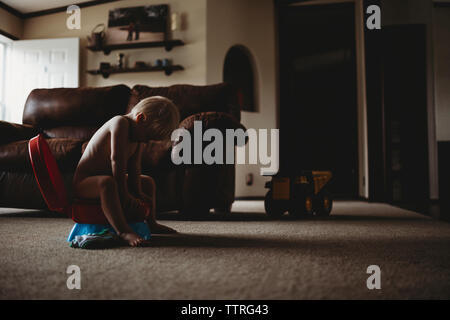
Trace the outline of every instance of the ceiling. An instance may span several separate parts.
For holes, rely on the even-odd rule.
[[[84,2],[88,0],[37,0],[39,1],[33,0],[0,0],[5,4],[13,8],[21,13],[26,14],[32,12],[40,11],[50,9],[67,6]]]

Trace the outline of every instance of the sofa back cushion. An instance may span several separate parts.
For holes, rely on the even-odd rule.
[[[142,99],[152,96],[163,96],[173,101],[178,107],[180,111],[181,120],[195,113],[213,111],[230,113],[240,121],[240,110],[237,108],[236,95],[232,86],[226,83],[218,83],[220,84],[202,86],[192,85],[174,85],[167,87],[152,87],[141,85],[136,85],[132,88],[127,110],[127,113]]]
[[[125,113],[130,95],[130,89],[124,85],[118,85],[114,86],[93,88],[94,87],[70,88],[40,89],[36,89],[31,92],[26,101],[23,116],[23,123],[28,124],[41,129],[53,138],[73,138],[84,139],[89,138],[96,129],[113,117]]]

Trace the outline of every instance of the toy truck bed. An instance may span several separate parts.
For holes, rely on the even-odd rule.
[[[331,213],[332,207],[332,198],[327,188],[332,178],[332,171],[303,171],[301,175],[289,177],[283,176],[274,176],[271,181],[267,182],[265,187],[269,189],[266,195],[265,200],[265,210],[268,215],[275,218],[282,216],[287,211],[292,215],[298,217],[309,215],[322,216],[327,216]]]

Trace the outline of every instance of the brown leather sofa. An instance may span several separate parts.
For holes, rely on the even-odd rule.
[[[223,131],[227,128],[244,128],[240,123],[240,111],[237,107],[234,90],[226,83],[207,86],[177,85],[166,87],[151,87],[136,85],[131,89],[124,85],[95,88],[88,87],[80,88],[35,89],[30,94],[26,102],[23,114],[23,125],[0,121],[0,207],[31,208],[44,209],[46,206],[37,186],[28,157],[27,143],[29,139],[42,132],[46,137],[64,178],[66,186],[70,193],[73,174],[86,144],[96,130],[105,122],[114,116],[127,113],[137,103],[147,96],[160,95],[169,98],[179,107],[181,118],[180,126],[192,131],[194,120],[203,121],[203,130],[210,128],[217,128]],[[153,177],[157,185],[157,211],[180,210],[190,215],[202,215],[211,209],[228,210],[234,201],[235,181],[235,165],[174,165],[171,160],[171,144],[158,141],[150,141],[146,145],[142,162],[143,173]]]

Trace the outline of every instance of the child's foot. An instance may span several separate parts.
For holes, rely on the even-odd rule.
[[[121,233],[120,236],[123,240],[127,242],[128,244],[129,245],[133,247],[140,246],[144,241],[145,240],[135,233],[131,232],[127,232],[129,233]]]
[[[154,234],[172,234],[177,233],[177,231],[167,226],[162,225],[156,222],[150,223],[152,222],[148,222],[148,225],[151,233]]]

